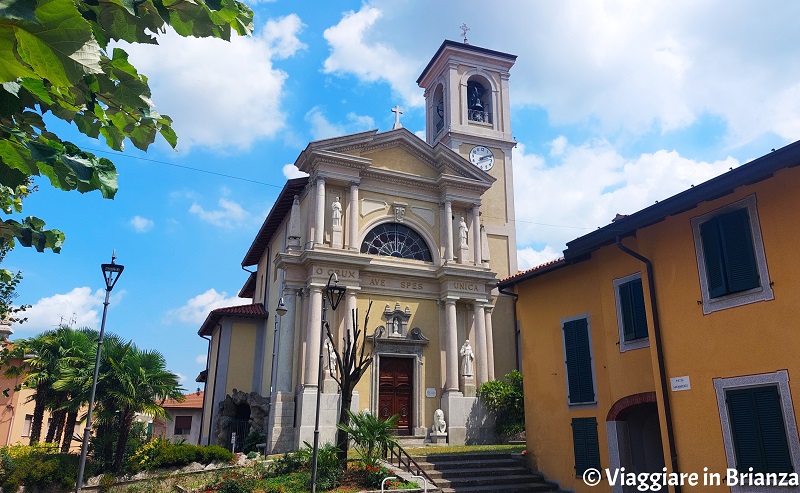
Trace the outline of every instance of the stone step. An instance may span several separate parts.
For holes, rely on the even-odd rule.
[[[469,460],[464,459],[462,460],[433,461],[415,459],[422,469],[428,470],[435,469],[441,471],[456,469],[488,469],[510,467],[525,467],[520,462],[509,458],[504,459],[486,460],[474,459],[470,458]]]
[[[510,485],[460,487],[456,489],[447,487],[440,489],[441,493],[492,493],[496,492],[509,493],[527,493],[550,492],[556,492],[558,491],[555,485],[546,483],[529,482],[531,483],[521,483]]]
[[[446,470],[425,470],[433,480],[438,482],[438,479],[445,479],[465,477],[478,476],[484,477],[489,476],[517,475],[520,474],[527,475],[537,480],[544,480],[540,475],[532,475],[525,467],[502,467],[498,468],[493,468],[486,470],[482,470],[477,474],[475,468],[466,468]]]
[[[494,476],[487,476],[483,475],[477,476],[466,476],[458,478],[452,477],[435,480],[437,486],[444,488],[448,487],[453,488],[479,486],[490,486],[513,485],[521,483],[529,483],[538,482],[537,479],[527,474],[512,474],[514,475]]]

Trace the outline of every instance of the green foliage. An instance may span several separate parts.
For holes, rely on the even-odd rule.
[[[136,472],[144,470],[150,470],[161,467],[180,467],[195,462],[206,464],[213,462],[228,462],[233,459],[234,454],[225,448],[218,446],[200,446],[183,443],[175,444],[159,436],[145,443],[128,458],[126,468],[132,472]]]
[[[322,490],[331,489],[337,486],[341,480],[343,472],[339,465],[338,448],[329,443],[320,447],[318,451],[317,468],[317,487]],[[298,472],[311,470],[313,449],[309,443],[305,442],[304,447],[293,453],[287,453],[272,462],[269,469],[269,474],[273,476],[282,476]]]
[[[505,381],[494,381],[486,382],[479,387],[478,395],[487,407],[495,413],[496,419],[495,429],[499,436],[510,436],[525,431],[524,410],[523,377],[519,371],[514,370],[505,376]]]
[[[119,47],[109,51],[109,42],[119,40],[135,43],[158,43],[153,35],[170,26],[180,35],[229,39],[232,32],[245,35],[251,32],[253,13],[247,6],[235,0],[144,0],[140,1],[36,0],[6,0],[0,6],[0,115],[0,208],[7,214],[22,212],[22,201],[30,192],[33,178],[44,177],[55,188],[82,192],[100,191],[104,198],[112,198],[117,190],[117,171],[112,162],[84,151],[49,130],[43,118],[47,114],[73,124],[80,132],[92,138],[103,138],[111,149],[121,150],[126,139],[145,151],[159,134],[174,148],[177,142],[170,118],[154,111],[147,79],[129,63],[127,53]],[[31,216],[20,221],[9,219],[0,222],[0,244],[13,246],[16,240],[23,245],[58,252],[64,240],[63,232],[45,229],[45,221]]]
[[[251,431],[246,437],[244,441],[243,448],[243,453],[253,452],[257,450],[256,445],[262,443],[266,443],[266,436],[258,431]]]
[[[44,445],[28,446],[18,445],[0,449],[0,486],[5,491],[14,491],[20,486],[25,486],[25,491],[46,491],[70,489],[74,488],[78,469],[78,456],[73,454],[65,454],[57,453],[57,445]]]
[[[250,493],[254,491],[256,487],[256,479],[248,476],[244,476],[239,473],[226,473],[216,478],[210,483],[205,486],[205,491],[213,491],[223,493]]]
[[[346,432],[348,436],[354,443],[355,451],[365,465],[373,466],[383,457],[383,452],[389,445],[398,442],[392,430],[401,416],[395,415],[386,420],[382,420],[366,410],[356,414],[347,409],[349,423],[339,424],[338,428]]]

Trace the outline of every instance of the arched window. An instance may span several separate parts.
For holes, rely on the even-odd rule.
[[[415,231],[402,224],[396,223],[384,223],[373,228],[366,236],[361,246],[360,252],[373,255],[389,256],[431,262],[433,261],[430,249],[422,237]]]

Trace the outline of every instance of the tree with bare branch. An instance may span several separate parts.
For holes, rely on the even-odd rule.
[[[343,343],[341,351],[336,350],[335,341],[328,322],[325,322],[327,337],[333,349],[329,354],[329,374],[338,385],[342,398],[338,425],[349,425],[349,411],[354,389],[373,361],[371,352],[365,352],[369,315],[372,305],[372,300],[370,300],[365,317],[363,332],[358,326],[358,312],[356,308],[351,311],[353,326],[352,335],[350,330],[343,331]],[[336,440],[340,465],[345,470],[347,463],[347,456],[349,445],[348,432],[338,426]],[[335,359],[335,365],[331,365],[333,356]]]

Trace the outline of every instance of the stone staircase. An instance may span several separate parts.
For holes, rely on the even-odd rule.
[[[415,457],[416,462],[435,482],[437,487],[444,493],[500,492],[505,493],[559,492],[557,485],[545,481],[541,475],[529,471],[523,460],[508,453],[487,453],[465,454],[438,454]]]

